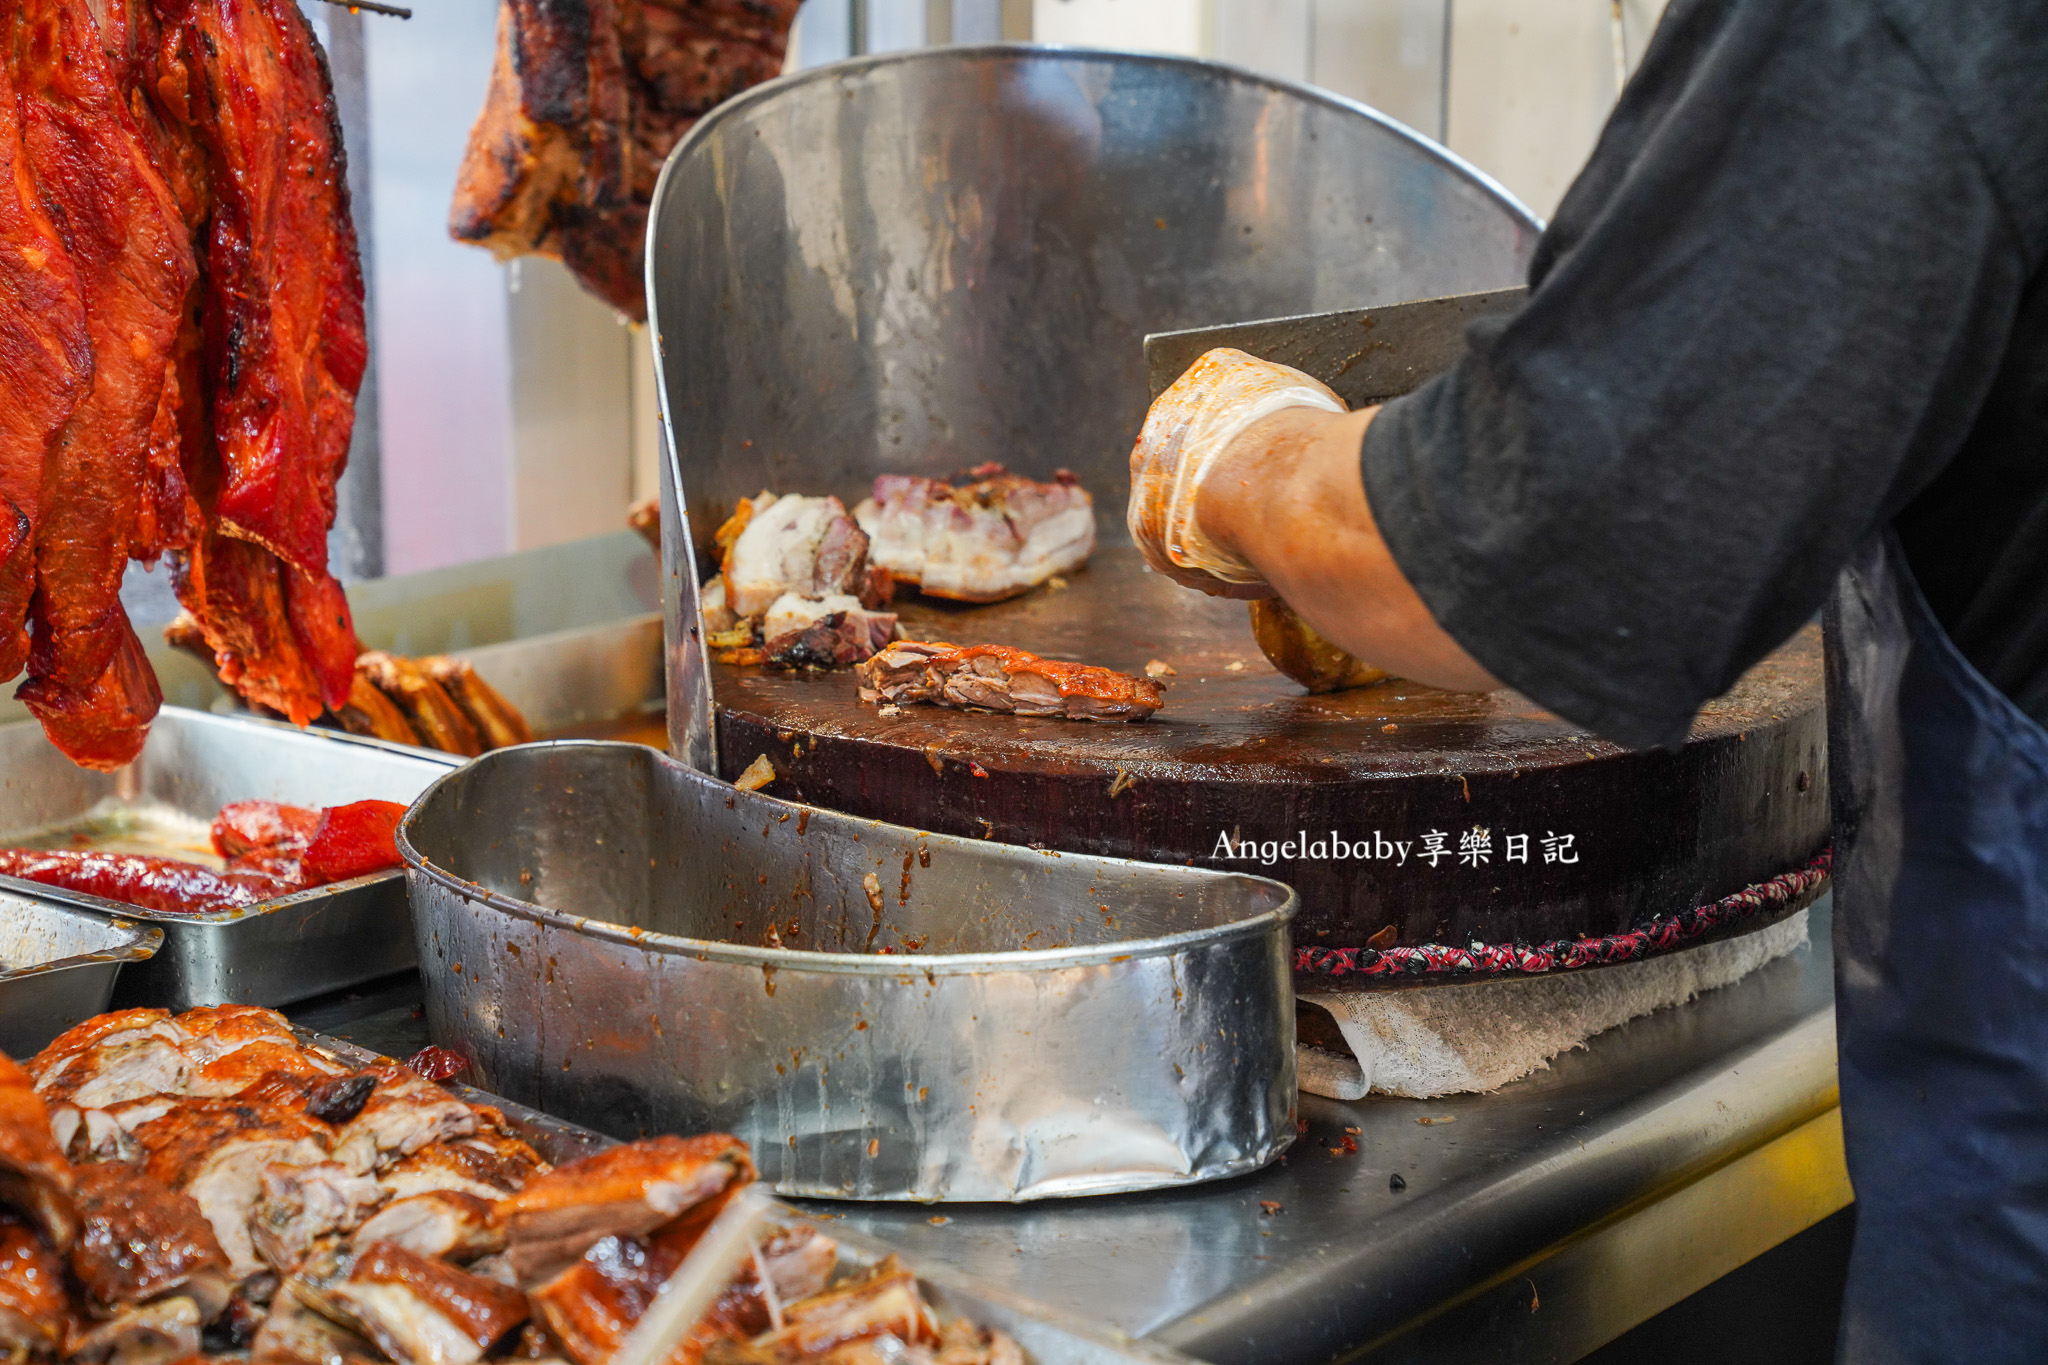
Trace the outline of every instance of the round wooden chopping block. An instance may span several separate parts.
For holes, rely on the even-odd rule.
[[[889,717],[858,701],[854,674],[714,666],[721,773],[730,780],[764,754],[777,772],[772,794],[924,829],[1083,852],[1258,873],[1291,883],[1301,896],[1296,949],[1536,943],[1624,933],[1651,920],[1709,904],[1809,864],[1829,842],[1820,633],[1810,626],[1701,712],[1682,751],[1631,752],[1597,739],[1513,693],[1451,694],[1400,681],[1316,697],[1271,668],[1254,644],[1243,603],[1203,597],[1146,571],[1134,548],[1102,548],[1084,573],[1009,602],[974,608],[909,596],[897,604],[906,635],[963,644],[1000,643],[1140,674],[1154,660],[1169,666],[1165,707],[1142,724],[1100,724],[908,707]],[[1789,901],[1679,946],[1757,928],[1795,907]],[[1348,979],[1345,986],[1404,982]]]

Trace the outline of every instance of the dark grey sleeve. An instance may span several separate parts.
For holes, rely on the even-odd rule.
[[[1849,553],[1939,471],[1961,442],[1996,367],[2026,276],[2020,244],[1963,126],[1874,7],[1848,0],[1676,0],[1595,152],[1538,249],[1531,300],[1515,318],[1478,324],[1462,364],[1379,413],[1362,452],[1368,497],[1391,552],[1444,628],[1497,677],[1560,713],[1626,745],[1678,744],[1696,710],[1812,616]]]

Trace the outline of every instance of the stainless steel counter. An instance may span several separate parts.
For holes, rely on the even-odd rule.
[[[1827,901],[1812,910],[1813,945],[1733,986],[1602,1035],[1542,1073],[1490,1095],[1424,1102],[1376,1098],[1345,1104],[1303,1096],[1305,1127],[1283,1166],[1197,1190],[1019,1206],[893,1206],[811,1202],[813,1210],[1044,1301],[1219,1362],[1318,1362],[1361,1355],[1375,1361],[1571,1361],[1847,1204],[1850,1196],[1841,1156],[1835,1077]],[[415,983],[402,982],[354,1001],[331,1000],[291,1013],[312,1026],[400,1055],[425,1040]],[[1356,1154],[1330,1154],[1355,1127]]]

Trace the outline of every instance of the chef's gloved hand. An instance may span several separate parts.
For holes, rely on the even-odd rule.
[[[1130,459],[1132,485],[1126,522],[1152,568],[1209,595],[1260,599],[1273,594],[1255,568],[1202,533],[1198,517],[1202,484],[1232,441],[1254,423],[1285,408],[1307,406],[1343,414],[1347,407],[1329,388],[1302,372],[1225,347],[1207,352],[1153,402]]]

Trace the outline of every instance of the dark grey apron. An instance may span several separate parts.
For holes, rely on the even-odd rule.
[[[1931,613],[1890,535],[1865,547],[1845,573],[1828,611],[1830,756],[1836,822],[1835,921],[1841,1090],[1857,1222],[1843,1321],[1841,1359],[1852,1362],[2048,1362],[2048,734],[1962,658]]]

